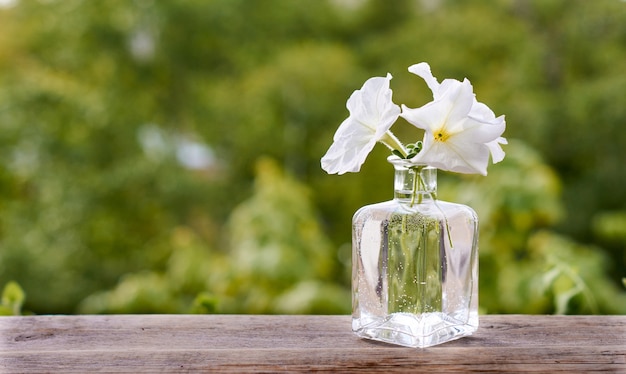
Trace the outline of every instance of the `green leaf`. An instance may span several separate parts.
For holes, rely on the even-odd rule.
[[[11,315],[21,315],[21,309],[25,299],[25,294],[19,284],[13,281],[9,281],[5,286],[2,293],[2,305],[3,309],[0,313],[1,315],[5,312],[4,308],[6,308],[10,311]]]
[[[197,295],[193,302],[192,308],[191,309],[191,313],[196,314],[208,314],[215,313],[217,309],[218,299],[214,296],[205,292],[204,292]]]
[[[393,154],[403,159],[404,159],[404,157],[401,152],[395,149],[393,151],[392,149],[392,154]]]
[[[546,272],[541,278],[540,288],[539,290],[541,294],[545,293],[553,283],[557,277],[561,275],[561,270],[557,267],[553,267],[550,271]]]

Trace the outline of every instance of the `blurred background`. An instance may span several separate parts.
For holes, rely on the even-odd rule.
[[[0,313],[300,313],[329,314],[350,312],[350,219],[359,206],[391,199],[393,170],[386,160],[388,150],[378,145],[358,174],[328,176],[318,165],[338,126],[348,114],[344,102],[367,78],[391,73],[395,102],[418,108],[432,98],[422,79],[408,73],[407,66],[427,60],[437,78],[470,79],[478,98],[507,119],[506,160],[490,167],[488,177],[439,173],[440,198],[470,205],[480,214],[480,304],[482,313],[626,314],[626,56],[626,2],[618,0],[315,0],[162,0],[0,0],[0,287],[4,288]],[[423,134],[400,120],[393,130],[405,143],[419,140]]]

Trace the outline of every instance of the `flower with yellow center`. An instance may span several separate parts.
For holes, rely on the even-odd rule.
[[[494,163],[501,161],[505,156],[500,144],[506,144],[506,139],[501,136],[505,129],[504,115],[496,118],[492,111],[484,104],[476,100],[471,83],[466,79],[462,82],[452,79],[446,79],[440,85],[432,75],[428,64],[422,63],[410,67],[409,71],[423,78],[433,93],[433,101],[419,108],[412,109],[402,105],[402,117],[415,126],[425,131],[422,150],[410,161],[417,163],[431,166],[444,170],[462,173],[478,173],[486,176],[490,155]]]

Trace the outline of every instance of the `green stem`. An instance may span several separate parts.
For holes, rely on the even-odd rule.
[[[583,278],[578,275],[572,268],[555,256],[549,256],[550,262],[554,263],[556,268],[560,270],[561,273],[565,273],[575,284],[574,291],[577,291],[572,296],[579,292],[586,298],[592,314],[598,314],[598,309],[597,302],[595,298],[593,293]],[[564,310],[559,312],[565,313]]]
[[[416,197],[418,194],[418,204],[422,203],[422,194],[417,192],[418,189],[427,192],[433,201],[434,205],[438,208],[443,215],[446,227],[446,231],[449,243],[451,248],[453,248],[453,242],[451,236],[449,224],[448,220],[443,210],[437,203],[437,196],[435,192],[430,191],[426,191],[426,185],[421,173],[423,166],[420,166],[413,169],[416,174],[413,181],[412,196],[410,206],[412,207],[414,205]]]
[[[415,174],[413,179],[412,190],[412,196],[410,206],[412,208],[414,204],[417,196],[417,203],[420,204],[422,203],[422,199],[423,197],[421,193],[418,194],[418,190],[425,189],[425,183],[422,178],[421,173],[423,166],[419,166],[411,169]]]
[[[388,147],[391,151],[396,150],[400,152],[405,158],[408,154],[405,148],[398,138],[389,130],[387,130],[383,137],[378,141]]]
[[[441,208],[437,203],[437,199],[436,194],[431,192],[430,194],[436,207],[441,211],[444,218],[448,240],[451,248],[454,248],[453,242],[451,236],[449,224],[447,217]]]

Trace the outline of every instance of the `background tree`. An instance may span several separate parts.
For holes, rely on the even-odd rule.
[[[480,99],[508,118],[506,136],[513,141],[504,164],[492,166],[489,179],[476,180],[440,173],[443,198],[460,200],[478,209],[481,220],[481,304],[486,312],[624,313],[622,279],[626,274],[625,183],[626,133],[620,130],[626,115],[621,95],[626,82],[626,4],[618,0],[448,1],[413,1],[345,0],[247,2],[243,0],[119,1],[96,2],[84,0],[50,1],[18,0],[0,9],[0,245],[0,286],[15,279],[26,293],[24,308],[37,313],[110,312],[348,312],[350,218],[359,206],[390,198],[392,173],[383,146],[374,150],[360,173],[338,177],[325,175],[318,165],[339,123],[346,117],[345,99],[369,77],[393,73],[394,101],[417,107],[431,99],[422,81],[405,70],[411,64],[428,60],[436,77],[470,78]],[[240,269],[237,261],[261,255],[237,241],[247,235],[263,249],[264,237],[271,237],[286,262],[291,256],[303,278],[268,279],[264,287],[255,268]],[[281,210],[259,186],[268,178],[290,190],[303,211]],[[266,220],[306,222],[314,231],[286,230],[280,236]],[[400,122],[395,134],[408,140],[420,138],[409,125]],[[264,156],[276,161],[269,174],[254,170]],[[306,242],[320,245],[316,256]],[[264,295],[254,302],[245,295]],[[304,301],[294,296],[311,293]]]

